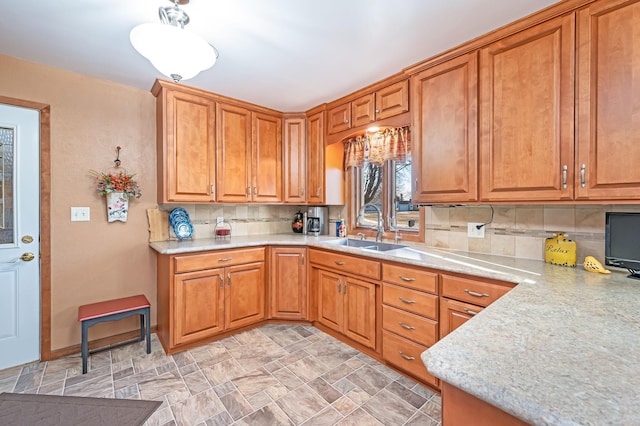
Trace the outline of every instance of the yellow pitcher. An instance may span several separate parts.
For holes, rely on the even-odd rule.
[[[545,242],[545,261],[548,263],[575,268],[577,260],[576,247],[576,242],[570,239],[566,238],[564,232],[557,232],[554,236],[546,239]]]

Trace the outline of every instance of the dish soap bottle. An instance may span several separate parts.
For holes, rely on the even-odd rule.
[[[557,232],[554,236],[546,239],[545,242],[545,262],[558,265],[570,267],[575,267],[577,261],[576,246],[576,242],[566,237],[564,232]]]

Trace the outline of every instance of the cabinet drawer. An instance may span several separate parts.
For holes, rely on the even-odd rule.
[[[436,294],[437,292],[437,274],[409,267],[405,267],[399,265],[383,264],[382,271],[382,279],[387,282],[401,285],[407,287]]]
[[[437,387],[438,385],[438,379],[430,374],[429,374],[420,357],[427,347],[410,341],[387,331],[383,331],[383,346],[382,350],[384,359],[388,362],[424,381],[425,382]]]
[[[187,272],[235,265],[249,263],[265,261],[265,252],[264,248],[254,248],[252,249],[214,251],[200,254],[175,256],[175,273]]]
[[[332,270],[354,274],[378,280],[380,277],[380,262],[376,261],[332,252],[328,252],[316,250],[310,250],[310,262],[322,265],[331,268]]]
[[[383,286],[383,303],[387,305],[393,306],[401,309],[437,320],[437,313],[438,297],[434,295],[402,287],[384,283]]]
[[[441,275],[442,291],[441,296],[479,305],[485,307],[492,303],[513,288],[514,284],[509,283],[499,284],[445,275]]]
[[[432,346],[437,340],[438,322],[398,309],[389,306],[383,305],[383,328],[406,338],[427,346]]]

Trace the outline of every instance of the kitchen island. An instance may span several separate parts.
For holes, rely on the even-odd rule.
[[[226,240],[200,239],[189,241],[171,241],[151,243],[152,248],[162,254],[192,253],[200,251],[270,245],[299,245],[357,254],[390,261],[518,283],[516,287],[423,353],[422,359],[430,373],[451,385],[528,423],[541,425],[576,424],[640,424],[640,410],[636,395],[640,385],[640,282],[626,278],[627,272],[616,270],[610,275],[590,273],[581,268],[567,268],[536,261],[435,249],[417,245],[386,252],[377,252],[332,244],[334,238],[291,235],[236,237]]]

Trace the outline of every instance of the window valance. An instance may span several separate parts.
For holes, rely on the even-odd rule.
[[[394,128],[388,128],[378,132],[359,136],[343,141],[344,145],[344,164],[345,170],[350,167],[362,167],[366,161],[381,166],[385,161],[390,160],[404,162],[411,153],[411,146],[409,138],[409,126]]]

